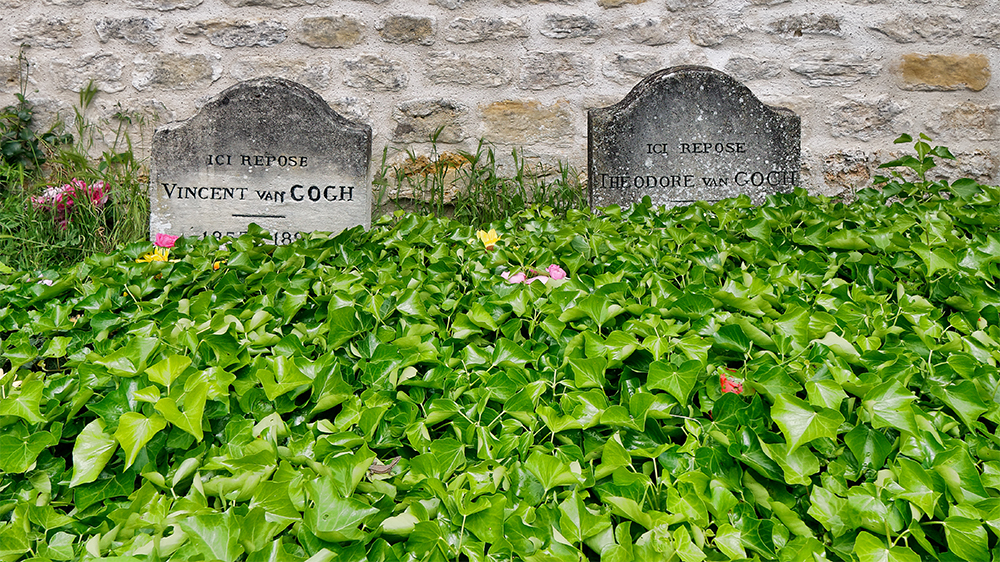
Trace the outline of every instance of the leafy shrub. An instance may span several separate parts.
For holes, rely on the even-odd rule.
[[[1000,189],[957,182],[921,197],[901,198],[869,188],[850,206],[795,190],[755,207],[745,198],[658,211],[645,202],[629,210],[568,211],[566,220],[536,208],[496,223],[488,252],[470,227],[445,218],[400,215],[334,236],[314,234],[285,247],[272,246],[260,230],[234,240],[178,240],[167,261],[135,262],[152,248],[143,242],[47,276],[11,274],[0,287],[0,336],[5,375],[0,382],[0,559],[115,560],[681,560],[990,560],[997,545],[1000,496],[998,268]],[[509,283],[500,273],[544,269],[550,263],[567,275],[558,282]]]

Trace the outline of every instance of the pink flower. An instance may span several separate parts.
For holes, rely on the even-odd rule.
[[[511,275],[507,272],[502,272],[502,277],[508,281],[506,282],[513,284],[524,283],[526,279],[525,274],[521,272]]]
[[[161,248],[171,248],[175,246],[175,242],[180,236],[169,235],[161,233],[158,233],[155,238],[154,245]]]
[[[548,266],[546,271],[551,278],[555,280],[560,280],[566,278],[567,274],[561,267],[556,264],[552,264]]]
[[[525,284],[529,284],[535,281],[540,281],[541,283],[546,284],[549,279],[549,277],[543,276],[536,276],[538,277],[533,277],[524,281]]]

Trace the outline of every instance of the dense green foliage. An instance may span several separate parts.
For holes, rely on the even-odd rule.
[[[487,252],[471,228],[446,219],[408,216],[331,236],[317,234],[280,248],[259,231],[227,241],[181,240],[168,262],[135,262],[150,246],[142,242],[46,276],[10,274],[0,286],[0,336],[6,374],[0,380],[0,560],[341,560],[682,560],[969,560],[996,560],[1000,521],[1000,411],[998,407],[1000,190],[964,181],[905,198],[865,189],[852,206],[795,191],[754,208],[746,198],[656,212],[647,203],[599,215],[571,210],[566,221],[534,209],[494,225],[502,238]],[[570,273],[562,282],[509,284],[499,274],[556,264]],[[743,393],[722,393],[721,377],[742,382]]]

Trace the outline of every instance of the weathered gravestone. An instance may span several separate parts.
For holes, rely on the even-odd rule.
[[[593,208],[615,204],[627,206],[648,195],[655,205],[675,206],[699,200],[714,201],[746,194],[758,205],[769,194],[786,191],[799,184],[800,160],[800,118],[790,110],[766,106],[746,87],[722,72],[700,66],[679,66],[660,71],[645,78],[619,103],[606,108],[590,109],[588,118],[590,203]]]
[[[371,130],[369,126],[347,121],[328,106],[320,96],[300,84],[281,79],[265,78],[236,84],[208,103],[192,119],[157,129],[153,138],[150,194],[151,200],[150,232],[189,236],[239,236],[254,222],[269,231],[277,244],[287,244],[309,231],[338,231],[358,225],[371,226],[371,198],[368,174],[371,152]]]

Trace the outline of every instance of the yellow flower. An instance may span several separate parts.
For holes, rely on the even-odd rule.
[[[484,244],[486,251],[492,251],[496,243],[502,236],[496,232],[495,229],[491,229],[488,233],[482,230],[477,231],[476,234],[477,238]]]
[[[155,247],[153,252],[148,253],[139,258],[136,259],[136,262],[168,261],[169,255],[169,248]]]

